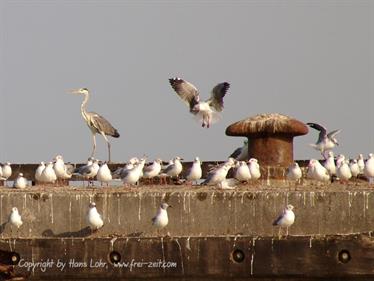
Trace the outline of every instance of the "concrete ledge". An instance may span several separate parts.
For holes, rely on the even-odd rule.
[[[359,233],[374,230],[374,191],[366,185],[347,186],[339,185],[293,187],[279,185],[275,188],[264,186],[246,186],[233,191],[225,191],[209,188],[177,186],[159,187],[144,187],[127,190],[118,188],[100,189],[62,188],[30,189],[23,191],[3,188],[0,194],[0,217],[2,224],[0,230],[0,238],[19,237],[23,238],[62,237],[91,237],[132,236],[150,237],[158,234],[150,222],[162,200],[169,202],[175,208],[169,209],[169,225],[159,233],[164,236],[169,231],[171,236],[203,236],[236,235],[269,236],[277,235],[278,230],[272,226],[272,222],[287,203],[291,203],[295,206],[296,220],[290,231],[290,235],[322,235]],[[90,201],[95,201],[99,212],[103,215],[105,226],[93,236],[86,223],[86,213]],[[24,222],[18,233],[12,230],[6,222],[12,206],[18,207]]]

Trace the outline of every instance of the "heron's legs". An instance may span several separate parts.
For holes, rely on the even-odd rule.
[[[93,138],[93,151],[92,149],[91,157],[93,157],[95,153],[96,149],[96,140],[95,133],[92,134]]]
[[[110,152],[111,148],[111,145],[108,139],[104,133],[101,133],[101,134],[104,138],[107,143],[108,147],[108,163],[112,162],[111,161],[111,150]]]

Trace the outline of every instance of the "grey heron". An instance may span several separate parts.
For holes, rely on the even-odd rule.
[[[192,84],[187,81],[177,77],[169,79],[169,82],[171,86],[178,95],[190,108],[190,112],[202,121],[202,127],[206,127],[209,128],[212,123],[218,119],[218,113],[223,110],[223,99],[227,92],[230,86],[229,82],[218,83],[213,89],[210,98],[205,101],[200,101],[199,93],[196,87]]]
[[[88,126],[89,127],[93,137],[93,149],[91,155],[92,158],[95,154],[96,148],[96,139],[95,134],[101,134],[107,143],[108,147],[108,163],[111,159],[111,155],[110,150],[111,146],[107,136],[111,136],[117,139],[120,135],[116,129],[103,117],[97,113],[93,112],[88,112],[86,109],[86,105],[88,101],[90,96],[90,91],[86,88],[81,88],[76,90],[71,91],[72,94],[79,94],[84,95],[84,99],[81,105],[81,113]]]

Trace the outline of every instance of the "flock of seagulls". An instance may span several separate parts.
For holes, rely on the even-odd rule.
[[[104,219],[102,215],[97,210],[95,202],[90,202],[88,208],[86,216],[86,221],[90,228],[92,233],[97,231],[104,226]],[[294,223],[295,219],[295,215],[293,211],[293,206],[289,204],[278,217],[273,223],[273,226],[279,226],[279,237],[282,228],[286,228],[286,234],[288,237],[288,228]],[[167,209],[173,207],[164,201],[159,207],[157,211],[155,216],[151,220],[152,224],[157,230],[165,228],[169,223],[169,219]],[[22,218],[19,212],[17,207],[13,207],[9,216],[8,223],[11,225],[13,233],[13,226],[17,229],[18,234],[19,229],[23,224]]]
[[[374,175],[374,157],[372,153],[369,153],[368,158],[365,162],[362,153],[355,159],[348,160],[343,154],[339,154],[337,158],[335,159],[333,152],[329,150],[328,156],[322,163],[315,159],[310,159],[309,162],[307,172],[307,178],[310,179],[323,182],[327,182],[332,181],[336,179],[343,183],[347,183],[351,179],[356,178],[360,176],[364,176],[368,179],[369,183],[373,183]],[[297,180],[301,177],[300,172],[300,168],[293,166],[288,169],[287,176],[294,177],[295,180]],[[296,174],[298,175],[296,178]]]
[[[103,186],[109,186],[113,181],[122,183],[124,187],[137,186],[141,183],[150,184],[167,184],[169,179],[174,183],[191,185],[214,186],[223,189],[233,189],[242,184],[257,182],[261,177],[261,168],[257,159],[252,158],[247,161],[237,160],[231,157],[221,164],[211,165],[207,175],[203,179],[202,162],[199,157],[195,158],[190,167],[184,171],[181,157],[177,156],[166,164],[159,158],[150,163],[146,163],[146,157],[142,158],[133,157],[123,166],[112,172],[106,163],[90,157],[84,165],[76,168],[71,163],[65,163],[61,155],[57,155],[50,163],[41,162],[34,172],[35,185],[45,186],[54,185],[66,185],[66,181],[74,177],[82,180],[84,186],[86,181],[88,186],[94,186],[95,180]],[[342,153],[335,157],[333,151],[329,150],[325,160],[310,159],[306,171],[296,162],[292,163],[286,170],[284,179],[300,183],[303,178],[326,183],[336,181],[346,184],[351,179],[366,177],[369,183],[374,183],[374,156],[371,152],[365,160],[361,153],[354,159],[348,160]],[[30,181],[24,177],[23,173],[19,173],[13,184],[14,188],[22,189],[30,186]],[[1,180],[6,182],[13,172],[10,162],[0,166]]]

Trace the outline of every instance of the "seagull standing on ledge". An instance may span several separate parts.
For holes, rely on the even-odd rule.
[[[330,151],[331,150],[337,145],[339,145],[337,139],[334,137],[342,130],[335,130],[328,133],[326,128],[316,123],[307,123],[310,127],[320,131],[318,139],[316,143],[315,144],[311,144],[311,146],[320,151],[325,160],[327,158],[325,154],[326,151]]]
[[[96,231],[104,225],[104,223],[102,217],[98,212],[96,208],[96,204],[93,202],[92,201],[89,205],[89,211],[88,211],[86,219],[87,219],[87,223],[90,225],[91,229],[91,230]]]
[[[223,99],[227,92],[230,86],[231,85],[227,82],[220,83],[215,86],[212,91],[211,96],[208,100],[204,101],[200,101],[199,93],[196,87],[192,84],[180,78],[170,78],[169,81],[172,87],[178,95],[189,107],[191,113],[198,117],[199,120],[202,121],[202,127],[206,127],[209,128],[212,123],[218,119],[218,113],[223,110]]]
[[[168,223],[168,217],[167,208],[173,206],[166,204],[168,203],[162,203],[159,208],[156,214],[156,216],[152,218],[152,225],[153,225],[160,229],[165,227]]]
[[[288,228],[294,223],[295,219],[295,215],[293,211],[294,207],[294,206],[290,204],[286,206],[286,207],[276,220],[273,222],[273,226],[280,226],[279,231],[279,235],[280,237],[280,232],[282,227],[286,227],[286,234],[288,237]]]
[[[8,222],[13,226],[17,227],[17,232],[18,234],[19,227],[22,226],[23,222],[20,214],[17,207],[13,207],[9,216]]]
[[[81,89],[71,91],[72,94],[79,94],[84,95],[84,99],[81,105],[81,113],[88,126],[91,131],[93,139],[93,149],[91,155],[92,158],[95,154],[96,146],[96,139],[95,134],[101,134],[107,143],[108,147],[108,162],[112,161],[111,160],[111,154],[110,150],[111,146],[107,136],[111,136],[117,139],[120,135],[116,129],[103,117],[97,113],[93,112],[87,112],[86,105],[89,99],[89,90],[86,88],[79,88]]]

